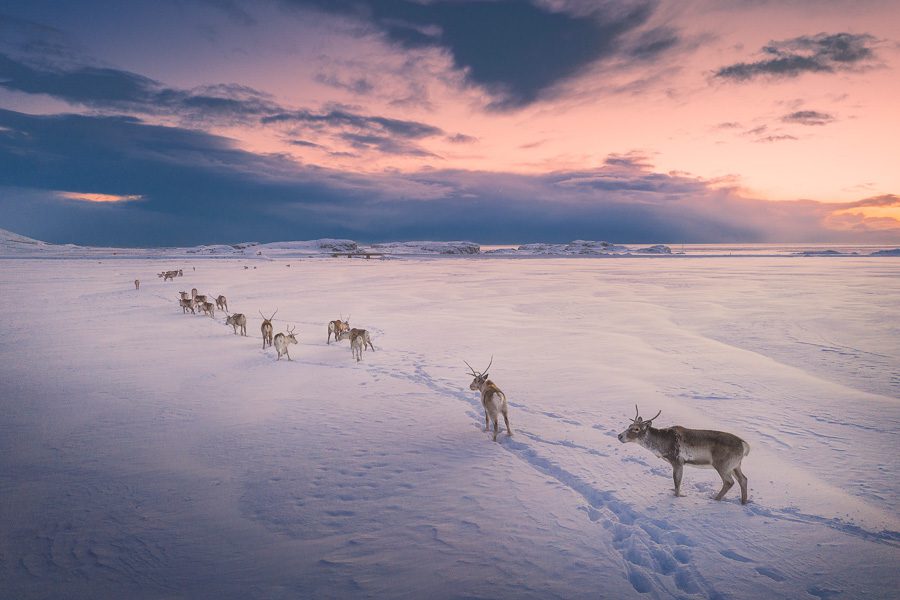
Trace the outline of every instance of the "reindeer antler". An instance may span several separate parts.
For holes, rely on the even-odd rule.
[[[492,355],[488,366],[487,367],[482,373],[487,373],[492,365],[493,355]]]
[[[636,415],[632,422],[637,423],[650,423],[661,415],[661,410],[653,417],[650,419],[642,419],[639,415],[638,405],[635,405],[636,411]]]
[[[468,367],[470,370],[472,374],[472,375],[477,377],[479,375],[471,366],[468,362],[464,360],[464,362]]]

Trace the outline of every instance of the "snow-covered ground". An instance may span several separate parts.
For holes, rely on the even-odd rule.
[[[372,260],[318,259],[199,259],[0,260],[0,596],[12,598],[345,598],[896,598],[900,574],[900,260],[889,257],[653,258],[513,260],[498,258]],[[714,470],[687,469],[681,498],[672,497],[670,468],[648,451],[614,437],[629,424],[636,402],[646,417],[663,410],[656,424],[725,429],[743,437],[753,449],[744,461],[752,503],[742,507],[736,486],[722,503],[710,499],[720,485]],[[491,443],[463,359],[482,369],[493,355],[492,379],[508,394],[514,436]],[[234,336],[223,319],[184,315],[175,300],[177,290],[226,295],[231,308],[249,315],[249,338]],[[371,332],[376,349],[356,364],[346,342],[326,345],[326,322],[342,314]],[[259,311],[277,310],[275,330],[295,325],[300,339],[288,363],[261,349]],[[155,273],[180,266],[186,276],[164,284]]]

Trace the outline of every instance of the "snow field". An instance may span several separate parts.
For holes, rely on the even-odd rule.
[[[533,259],[352,261],[348,259],[257,262],[199,260],[173,283],[156,279],[160,261],[2,261],[2,330],[0,399],[0,585],[18,597],[198,597],[675,597],[888,597],[896,588],[900,540],[896,473],[900,408],[900,338],[897,303],[900,265],[891,259],[718,259],[687,261]],[[741,508],[736,486],[721,504],[711,500],[721,483],[713,470],[685,469],[682,498],[673,498],[670,467],[643,449],[616,441],[638,403],[646,415],[663,409],[657,423],[730,430],[752,445],[743,467],[749,478],[751,504]],[[492,444],[462,359],[481,369],[494,354],[491,378],[508,394],[514,436]],[[223,319],[180,314],[176,291],[193,287],[209,295],[226,294],[232,311],[247,314],[249,339],[234,335]],[[376,349],[355,364],[346,341],[326,346],[327,322],[342,313],[371,332]],[[269,315],[276,307],[275,332],[296,324],[300,345],[290,347],[294,362],[276,361],[274,349],[261,350],[258,309]]]

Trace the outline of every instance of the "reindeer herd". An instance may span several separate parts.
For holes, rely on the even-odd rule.
[[[634,442],[671,464],[675,497],[681,496],[681,485],[684,466],[715,469],[722,480],[722,487],[714,500],[722,500],[737,478],[740,488],[742,505],[748,502],[748,480],[741,469],[742,459],[749,454],[750,444],[733,434],[721,431],[689,429],[679,426],[655,429],[651,423],[660,416],[661,410],[651,419],[643,419],[635,405],[636,412],[631,424],[617,436],[621,443]],[[468,389],[480,393],[481,403],[485,413],[485,432],[492,430],[495,443],[499,432],[499,418],[502,414],[508,436],[514,435],[509,422],[507,398],[500,388],[488,378],[493,356],[484,371],[477,371],[464,361],[473,377]],[[189,295],[186,291],[179,292],[179,304],[184,313],[201,314],[214,318],[216,309],[226,312],[225,324],[232,327],[235,335],[247,336],[247,317],[241,313],[230,313],[225,295],[216,296],[214,305],[194,287]],[[327,324],[327,344],[349,339],[352,358],[358,362],[362,360],[362,352],[368,348],[375,351],[369,332],[365,329],[351,328],[348,320],[341,317]],[[260,328],[263,340],[262,348],[274,347],[279,361],[283,355],[290,361],[289,346],[299,344],[293,327],[274,335],[273,320],[278,311],[277,307],[269,318],[259,311],[263,321]],[[160,272],[159,277],[167,281],[183,275],[180,270]],[[134,282],[136,291],[140,289],[140,282],[137,278]]]

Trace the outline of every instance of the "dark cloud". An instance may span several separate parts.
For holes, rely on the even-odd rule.
[[[402,155],[426,157],[435,157],[437,156],[423,149],[417,145],[408,143],[398,139],[381,135],[353,133],[346,132],[339,135],[341,139],[349,143],[352,148],[359,150],[375,150],[384,154]]]
[[[407,48],[439,47],[449,51],[457,68],[464,72],[469,82],[487,89],[497,98],[490,107],[501,110],[519,108],[533,102],[554,85],[579,74],[590,65],[605,58],[651,59],[679,44],[679,35],[670,27],[641,32],[658,5],[656,0],[633,0],[624,3],[595,5],[591,10],[566,11],[559,7],[517,0],[498,0],[492,1],[464,0],[429,2],[406,0],[283,0],[288,5],[310,7],[363,21],[375,27],[395,43]]]
[[[791,141],[799,139],[793,135],[785,134],[780,134],[778,135],[771,135],[759,138],[754,141],[760,143],[770,143],[782,141]]]
[[[351,143],[354,148],[392,154],[427,156],[433,155],[410,141],[444,135],[440,128],[421,122],[358,114],[342,109],[317,112],[306,109],[290,110],[276,103],[269,96],[249,87],[233,84],[210,85],[187,90],[168,87],[155,80],[128,71],[82,65],[53,66],[45,61],[40,66],[0,53],[0,87],[29,94],[46,94],[70,103],[107,111],[126,112],[134,114],[175,116],[187,124],[199,124],[211,122],[234,124],[264,123],[268,125],[289,124],[295,132],[324,133]]]
[[[435,155],[421,147],[416,141],[445,134],[440,128],[421,122],[357,114],[341,108],[328,111],[318,112],[303,110],[277,113],[262,118],[262,123],[270,125],[280,125],[288,127],[293,134],[304,133],[327,137],[336,142],[344,142],[357,151],[375,151],[383,154],[425,157],[434,157]]]
[[[350,127],[361,131],[380,132],[410,139],[420,139],[444,134],[440,128],[420,122],[395,119],[377,116],[366,116],[339,109],[317,113],[306,109],[297,111],[283,112],[263,117],[261,121],[265,124],[284,123],[301,125],[324,129]]]
[[[479,138],[460,133],[458,133],[447,137],[447,141],[456,144],[471,144],[477,142]]]
[[[762,59],[752,62],[741,62],[723,67],[714,72],[717,78],[734,81],[746,81],[763,76],[777,78],[792,78],[807,73],[831,73],[857,70],[871,65],[876,57],[874,47],[877,39],[867,34],[838,33],[834,34],[821,33],[813,36],[802,36],[780,41],[773,41],[761,49]]]
[[[802,110],[793,112],[782,117],[782,121],[789,123],[794,123],[809,126],[821,126],[832,122],[836,119],[833,115],[815,110]]]
[[[135,112],[145,114],[170,114],[193,120],[224,119],[230,121],[245,121],[283,110],[268,96],[249,87],[233,84],[224,84],[184,90],[167,87],[157,81],[132,72],[117,69],[84,65],[56,66],[43,61],[39,65],[0,52],[0,87],[19,92],[49,95],[72,104],[84,105],[93,108]]]
[[[304,147],[321,148],[321,145],[307,140],[297,139],[293,140],[289,140],[289,144],[297,146]]]
[[[345,90],[357,95],[367,95],[373,92],[375,88],[374,84],[366,77],[345,78],[336,73],[332,72],[330,73],[319,73],[315,75],[314,79],[318,82],[331,87]]]
[[[865,219],[855,216],[852,233],[830,231],[825,223],[834,210],[850,206],[803,202],[769,202],[747,199],[695,177],[655,172],[642,153],[612,155],[597,169],[556,173],[540,176],[490,172],[435,170],[411,174],[354,175],[301,165],[277,155],[259,155],[237,149],[228,139],[185,128],[150,125],[129,117],[69,115],[37,116],[0,109],[0,227],[52,241],[107,245],[160,245],[344,237],[368,241],[407,239],[473,239],[487,243],[604,239],[621,242],[827,241],[833,239],[866,239]],[[141,201],[110,205],[60,200],[57,191],[143,197]]]

